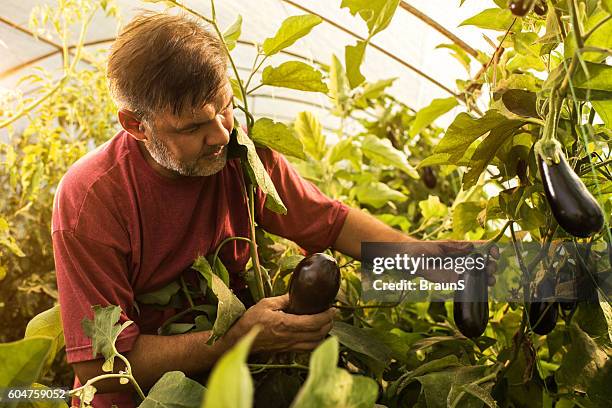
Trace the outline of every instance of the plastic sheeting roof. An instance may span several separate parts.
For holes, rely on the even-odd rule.
[[[406,67],[409,63],[451,90],[456,90],[455,79],[468,79],[467,71],[444,49],[436,49],[437,45],[451,41],[412,14],[399,7],[388,28],[374,37],[372,41],[384,51],[368,47],[362,71],[369,81],[394,77],[398,78],[390,90],[391,94],[411,107],[417,109],[428,105],[432,99],[451,96],[448,92]],[[229,26],[239,14],[243,17],[241,41],[232,53],[242,74],[250,69],[255,53],[253,42],[261,43],[266,37],[272,36],[285,18],[291,15],[303,14],[308,10],[323,17],[325,21],[287,50],[307,59],[329,64],[333,53],[343,60],[345,46],[358,40],[346,30],[363,37],[367,35],[367,25],[357,16],[352,16],[347,8],[340,8],[341,0],[259,0],[255,1],[237,0],[219,0],[214,3],[221,28]],[[0,89],[13,89],[18,79],[37,65],[60,73],[61,58],[55,47],[19,30],[16,26],[27,28],[30,11],[34,6],[44,4],[55,5],[57,0],[0,0]],[[336,127],[336,119],[327,110],[331,103],[325,95],[264,86],[249,104],[257,117],[266,116],[282,121],[292,120],[299,111],[312,110],[328,128]],[[458,27],[460,22],[486,8],[495,7],[492,0],[469,0],[460,8],[458,0],[410,0],[406,2],[436,21],[476,49],[493,52],[484,39],[482,30],[470,26]],[[108,48],[117,31],[117,21],[100,12],[94,17],[86,37],[86,43],[97,43],[89,48]],[[154,4],[136,0],[117,0],[121,20],[125,23],[142,9],[164,10],[163,4]],[[205,15],[210,15],[210,3],[202,0],[185,0],[182,2]],[[274,65],[295,57],[278,53],[268,61]],[[21,66],[42,57],[35,65]],[[489,37],[495,39],[497,33],[487,33]],[[472,75],[480,66],[474,63]],[[77,29],[72,42],[76,43]]]

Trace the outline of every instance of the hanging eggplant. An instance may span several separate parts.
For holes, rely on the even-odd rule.
[[[544,301],[544,299],[554,297],[555,293],[555,285],[554,280],[546,276],[540,283],[537,288],[537,301],[533,301],[530,305],[529,310],[529,321],[533,332],[540,335],[544,335],[549,333],[555,328],[558,315],[558,304],[554,301]]]
[[[434,189],[436,187],[437,183],[437,178],[435,172],[432,167],[428,166],[427,166],[422,169],[422,171],[421,178],[426,187],[430,189]]]
[[[604,222],[603,212],[597,201],[569,165],[560,149],[555,146],[556,151],[551,155],[538,154],[538,164],[546,197],[555,218],[561,227],[570,234],[577,237],[584,238],[591,236],[602,229]]]
[[[289,285],[289,305],[285,312],[299,315],[316,314],[325,311],[331,306],[338,292],[340,285],[340,271],[337,262],[333,257],[320,253],[316,253],[306,257],[300,261],[293,271]]]
[[[477,338],[483,334],[487,326],[489,317],[488,296],[488,278],[486,270],[474,268],[466,271],[461,277],[464,281],[464,289],[455,291],[454,295],[453,312],[455,323],[462,334],[469,338]]]
[[[522,17],[527,15],[531,11],[532,11],[537,0],[511,0],[508,6],[511,12],[516,16]]]

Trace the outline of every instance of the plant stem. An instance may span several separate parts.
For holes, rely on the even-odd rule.
[[[194,303],[189,292],[184,279],[182,275],[180,277],[181,286],[186,298],[187,298],[189,304],[192,309],[194,307]]]
[[[213,269],[215,264],[218,257],[218,255],[221,249],[225,244],[229,242],[238,240],[245,241],[251,244],[252,246],[253,242],[251,239],[244,237],[229,237],[225,239],[217,246],[217,247],[213,255],[212,262]]]
[[[250,368],[263,370],[268,369],[272,369],[293,368],[307,370],[310,368],[308,367],[297,363],[294,363],[290,364],[248,364],[249,369]]]
[[[264,288],[263,281],[262,273],[260,267],[258,254],[258,250],[256,242],[256,237],[254,207],[254,187],[249,184],[248,189],[250,230],[251,234],[251,243],[250,247],[251,253],[251,257],[255,274],[257,285],[258,294],[262,300],[266,296],[266,292]]]

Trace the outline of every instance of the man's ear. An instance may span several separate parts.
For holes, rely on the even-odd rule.
[[[138,118],[136,114],[126,109],[122,109],[118,111],[118,118],[119,122],[125,131],[129,133],[133,137],[138,140],[143,140],[147,139],[145,132],[145,126],[143,122]]]

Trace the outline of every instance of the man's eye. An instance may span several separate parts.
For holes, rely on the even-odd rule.
[[[187,134],[194,133],[201,127],[199,125],[187,129],[182,132]]]

